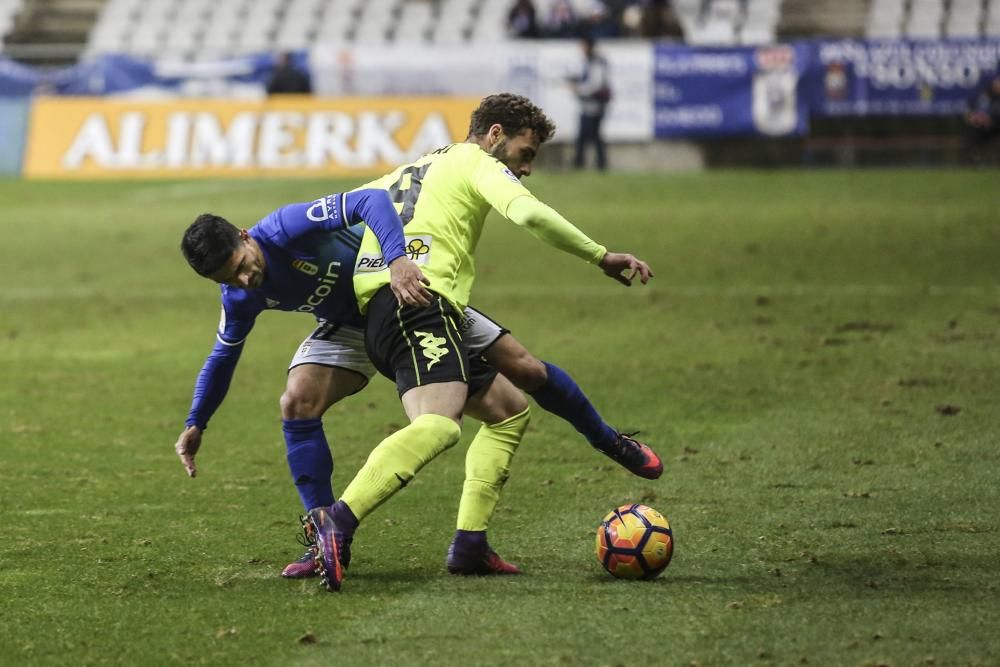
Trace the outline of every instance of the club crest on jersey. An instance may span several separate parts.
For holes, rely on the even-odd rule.
[[[328,195],[328,196],[315,200],[307,210],[306,213],[308,219],[315,222],[322,222],[328,220],[337,220],[340,216],[337,205],[339,195]]]
[[[291,264],[293,268],[306,274],[314,277],[318,272],[318,266],[304,260],[296,259]]]
[[[506,176],[516,183],[516,182],[520,182],[516,175],[513,174],[513,173],[509,168],[505,167],[503,171]]]
[[[267,297],[265,299],[267,309],[268,308],[274,308],[280,304],[281,301]]]
[[[432,242],[432,237],[428,235],[405,236],[406,245],[405,250],[408,257],[415,263],[419,265],[426,265],[429,261]],[[359,255],[355,268],[356,273],[376,272],[385,270],[387,266],[381,253],[375,254],[368,253]]]

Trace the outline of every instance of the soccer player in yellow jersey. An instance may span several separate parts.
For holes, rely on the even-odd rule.
[[[355,288],[360,308],[366,315],[366,348],[377,370],[395,381],[410,424],[381,442],[332,508],[314,508],[306,518],[306,531],[316,543],[321,574],[328,589],[339,590],[344,561],[358,523],[410,481],[423,466],[458,441],[463,407],[470,396],[488,395],[496,374],[477,356],[470,354],[461,334],[461,320],[475,277],[474,251],[491,208],[545,242],[600,267],[609,276],[628,286],[637,276],[644,285],[653,274],[646,263],[629,254],[609,252],[532,195],[519,181],[529,174],[540,145],[551,137],[555,127],[542,111],[523,96],[503,94],[486,97],[472,115],[467,142],[449,145],[364,186],[386,189],[398,206],[410,255],[424,273],[432,299],[428,307],[400,306],[389,287],[389,275],[376,237],[366,231],[355,269]],[[498,424],[485,424],[470,446],[466,461],[466,479],[459,510],[459,530],[449,551],[448,570],[459,573],[501,573],[518,571],[490,549],[484,534],[516,448],[527,428],[528,408]],[[627,444],[641,459],[632,471],[652,479],[661,475],[662,463],[644,444],[612,432],[618,445]],[[524,350],[520,364],[541,364]],[[545,364],[543,372],[555,369]]]

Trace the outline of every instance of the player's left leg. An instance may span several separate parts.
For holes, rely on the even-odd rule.
[[[500,557],[489,545],[486,531],[499,500],[502,489],[509,475],[510,464],[527,428],[530,418],[529,406],[523,395],[502,375],[497,375],[488,387],[479,392],[466,403],[466,414],[483,422],[466,455],[466,475],[459,507],[456,535],[448,550],[447,567],[452,574],[518,574],[520,570]]]
[[[355,530],[364,518],[404,487],[425,465],[457,442],[461,434],[460,422],[468,391],[467,353],[458,331],[457,316],[443,299],[435,295],[427,307],[399,306],[389,286],[384,286],[369,303],[366,318],[366,348],[374,364],[382,374],[395,379],[402,404],[412,423],[383,440],[373,451],[338,500],[328,511],[322,508],[309,512],[306,527],[308,537],[317,545],[323,585],[330,591],[339,590],[343,576],[341,554],[350,549]]]
[[[322,322],[317,329],[300,345],[290,365],[285,390],[280,401],[288,466],[305,511],[332,505],[335,499],[332,485],[333,459],[321,418],[331,406],[365,387],[374,370],[364,351],[363,331]],[[284,568],[281,574],[287,578],[302,578],[315,576],[315,548],[309,547],[301,557]]]
[[[649,479],[657,479],[662,473],[662,461],[652,449],[636,439],[633,434],[620,433],[605,422],[582,390],[568,373],[553,364],[539,360],[506,329],[478,310],[466,308],[466,319],[463,323],[463,335],[471,351],[481,353],[492,366],[509,379],[518,388],[527,393],[543,408],[570,423],[595,448],[611,458],[634,474]]]

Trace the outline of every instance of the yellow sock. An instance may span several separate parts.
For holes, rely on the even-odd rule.
[[[359,521],[387,500],[410,481],[420,469],[438,455],[455,444],[460,438],[461,430],[457,423],[449,418],[433,414],[425,414],[416,418],[409,425],[386,438],[372,452],[364,465],[342,494],[341,498],[350,508]]]
[[[482,531],[486,529],[499,501],[501,490],[509,475],[509,467],[515,452],[523,437],[530,420],[530,407],[522,412],[499,423],[491,425],[483,424],[469,447],[466,458],[466,476],[459,508],[457,528],[461,530]]]

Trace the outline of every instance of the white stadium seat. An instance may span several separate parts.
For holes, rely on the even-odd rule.
[[[902,34],[902,26],[905,10],[903,0],[873,0],[866,22],[866,36],[873,39],[898,39]]]
[[[913,0],[910,8],[910,12],[905,25],[905,34],[909,37],[919,39],[935,39],[940,38],[944,13],[944,0]]]
[[[394,33],[396,42],[411,43],[421,43],[426,41],[431,28],[431,23],[433,18],[431,1],[426,0],[410,0],[403,3],[396,25]]]

